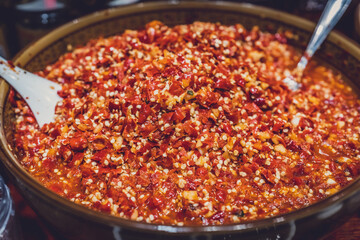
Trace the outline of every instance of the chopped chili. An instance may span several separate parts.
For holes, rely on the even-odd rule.
[[[121,35],[96,39],[60,57],[58,61],[39,72],[39,75],[63,84],[59,95],[64,99],[57,104],[55,121],[39,128],[30,109],[17,94],[10,94],[16,115],[14,145],[22,165],[47,188],[78,204],[127,219],[159,224],[184,225],[210,225],[234,223],[270,217],[300,209],[335,193],[358,177],[360,170],[360,101],[351,88],[343,80],[341,74],[312,60],[301,79],[302,85],[300,90],[293,92],[281,81],[294,68],[300,57],[299,53],[288,44],[284,34],[272,34],[260,31],[257,27],[247,31],[242,25],[225,26],[220,24],[199,22],[169,27],[158,21],[147,23],[143,30],[127,30]]]

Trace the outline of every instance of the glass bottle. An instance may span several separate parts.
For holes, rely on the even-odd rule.
[[[65,9],[65,4],[59,1],[55,0],[35,0],[31,1],[27,1],[24,3],[20,3],[16,4],[14,8],[15,16],[15,26],[17,35],[18,43],[20,49],[28,44],[44,35],[51,30],[69,20],[67,13]]]
[[[15,240],[22,239],[20,228],[15,215],[15,211],[12,199],[8,188],[5,184],[3,179],[0,175],[0,240]]]

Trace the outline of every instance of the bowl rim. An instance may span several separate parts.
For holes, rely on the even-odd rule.
[[[29,190],[49,201],[68,213],[78,217],[90,219],[94,222],[122,228],[134,229],[138,231],[152,231],[161,232],[165,234],[177,234],[212,233],[216,234],[242,232],[271,226],[285,224],[306,218],[316,213],[324,212],[333,206],[342,202],[360,193],[360,183],[359,178],[335,194],[308,206],[289,213],[259,220],[225,225],[205,226],[187,226],[161,225],[134,221],[99,212],[74,203],[69,200],[64,198],[48,189],[41,184],[24,169],[12,153],[6,140],[3,125],[4,113],[0,111],[1,125],[0,133],[2,161],[8,170],[18,181],[23,183],[27,186]],[[14,64],[22,66],[26,65],[32,57],[40,53],[43,49],[59,40],[58,35],[65,36],[90,25],[111,19],[136,13],[137,14],[155,10],[174,9],[188,9],[192,8],[205,9],[218,9],[229,11],[245,12],[249,14],[260,16],[262,18],[270,18],[283,22],[301,29],[307,31],[311,32],[315,25],[314,23],[305,19],[280,11],[245,3],[239,3],[219,1],[211,2],[171,1],[169,2],[156,2],[140,3],[124,7],[105,9],[74,20],[57,28],[33,43],[17,54],[14,59]],[[346,51],[351,52],[354,57],[360,61],[360,47],[353,41],[336,32],[332,32],[327,41],[334,42]],[[7,98],[9,87],[3,80],[0,84],[0,107],[4,109],[5,102]]]

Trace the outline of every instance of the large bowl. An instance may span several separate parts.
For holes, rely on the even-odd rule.
[[[7,99],[9,87],[3,80],[0,84],[0,124],[1,156],[2,162],[14,184],[37,213],[60,235],[68,239],[225,239],[315,239],[328,232],[360,208],[360,179],[357,180],[336,194],[306,208],[283,215],[262,220],[230,225],[214,226],[176,226],[149,224],[127,220],[97,212],[78,205],[57,195],[44,187],[27,172],[21,166],[12,152],[10,143],[12,134],[11,124],[13,113]],[[46,65],[54,61],[62,54],[66,52],[68,44],[77,45],[83,44],[92,38],[120,33],[126,29],[139,29],[151,20],[160,20],[169,25],[190,23],[196,20],[215,22],[226,24],[240,23],[249,28],[257,24],[262,30],[274,32],[279,29],[292,31],[295,35],[290,43],[299,48],[304,48],[314,27],[314,23],[285,13],[253,5],[222,2],[186,2],[170,1],[141,4],[98,12],[67,24],[50,33],[22,51],[15,59],[15,63],[31,71],[36,71],[41,69]],[[360,86],[360,81],[358,75],[360,71],[360,50],[358,46],[337,33],[332,33],[317,54],[318,58],[338,69],[355,85]]]

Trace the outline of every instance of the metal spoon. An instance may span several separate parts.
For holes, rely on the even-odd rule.
[[[349,5],[352,0],[329,0],[326,5],[322,14],[318,22],[314,32],[309,43],[303,55],[297,65],[295,69],[299,80],[302,76],[303,72],[307,65],[309,60],[322,43],[326,38],[329,33],[339,20]],[[301,83],[297,82],[295,76],[291,75],[283,79],[283,81],[292,91],[296,91],[301,87]]]
[[[49,123],[54,120],[55,112],[55,107],[58,102],[63,99],[56,93],[63,88],[58,84],[36,75],[25,70],[15,66],[8,61],[1,57],[0,58],[0,76],[16,90],[23,98],[27,103],[32,111],[41,129],[44,124]]]

